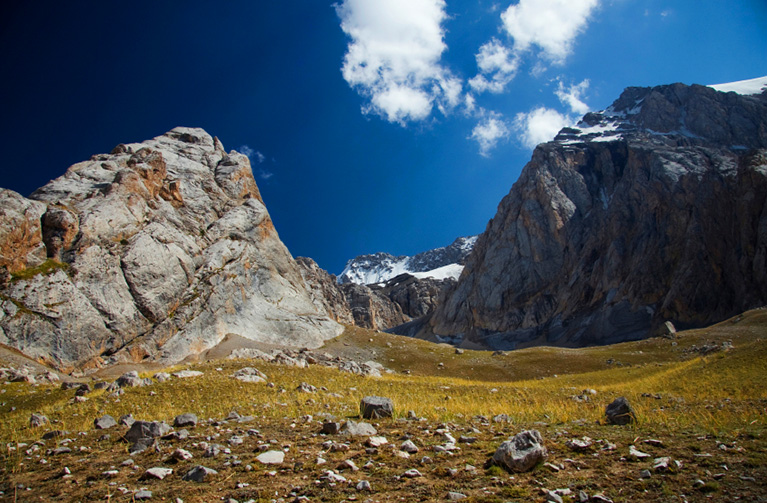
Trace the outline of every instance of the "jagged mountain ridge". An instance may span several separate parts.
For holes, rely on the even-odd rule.
[[[468,258],[461,279],[429,318],[398,331],[480,347],[506,349],[540,344],[575,345],[602,344],[646,337],[665,319],[685,327],[707,325],[767,302],[767,91],[756,94],[725,93],[706,86],[675,84],[650,88],[628,88],[608,110],[586,115],[576,128],[563,129],[554,141],[539,145]]]
[[[338,277],[338,283],[353,283],[365,285],[384,283],[402,274],[409,274],[418,278],[428,278],[443,279],[450,278],[457,279],[463,269],[463,263],[475,244],[478,236],[458,237],[454,242],[447,246],[434,249],[419,253],[413,256],[396,256],[383,252],[359,256],[348,261],[343,271]]]
[[[277,234],[257,188],[247,157],[234,151],[227,153],[220,142],[201,129],[179,128],[142,143],[119,145],[109,154],[101,154],[71,167],[65,174],[34,192],[28,199],[12,191],[0,190],[0,270],[6,271],[0,289],[0,342],[60,367],[91,366],[148,359],[176,362],[212,347],[231,334],[274,345],[316,347],[341,333],[342,327],[314,307],[298,267]]]

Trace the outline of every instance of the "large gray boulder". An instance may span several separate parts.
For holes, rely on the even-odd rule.
[[[108,154],[101,154],[71,167],[65,174],[26,197],[0,189],[0,266],[4,275],[0,287],[0,342],[17,348],[29,356],[64,367],[150,360],[174,363],[218,345],[228,333],[259,342],[292,347],[317,347],[342,331],[342,327],[314,305],[295,261],[279,238],[256,185],[247,157],[234,151],[227,153],[220,142],[201,129],[179,128],[142,143],[120,145]]]
[[[619,397],[608,405],[607,405],[605,413],[606,419],[609,424],[624,425],[636,422],[636,417],[634,412],[629,403],[628,399],[624,397]]]
[[[386,397],[374,396],[367,396],[362,398],[360,404],[360,413],[363,418],[368,419],[376,419],[392,417],[394,412],[394,408],[392,400]]]
[[[493,462],[511,472],[523,472],[531,470],[539,463],[545,460],[548,455],[541,436],[537,430],[526,430],[519,433],[507,441],[503,442],[497,449],[492,458]]]

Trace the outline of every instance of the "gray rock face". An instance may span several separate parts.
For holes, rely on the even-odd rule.
[[[666,320],[681,328],[708,325],[767,302],[767,94],[746,96],[719,92],[707,87],[678,84],[653,88],[630,88],[605,112],[587,114],[577,128],[565,128],[554,141],[539,146],[477,243],[458,282],[421,330],[421,336],[440,335],[495,349],[508,349],[540,344],[574,346],[611,343],[648,337]]]
[[[336,277],[323,269],[311,258],[303,257],[296,257],[296,262],[300,268],[300,272],[309,291],[311,299],[318,311],[326,313],[337,322],[348,325],[355,325],[355,320],[348,302],[344,293],[338,285]]]
[[[625,397],[619,397],[608,405],[607,405],[605,413],[608,423],[618,425],[625,425],[636,421],[635,415],[628,401]]]
[[[375,330],[384,330],[407,322],[411,319],[403,313],[401,307],[379,292],[367,286],[353,283],[346,283],[340,286],[346,298],[356,326],[368,328]]]
[[[547,452],[540,434],[537,430],[527,430],[519,433],[509,440],[502,443],[493,455],[493,461],[497,464],[512,472],[523,472],[531,470],[537,464],[547,458]]]
[[[388,398],[376,396],[367,396],[362,398],[360,404],[360,413],[363,418],[368,419],[376,419],[389,417],[389,418],[393,416],[394,408],[392,400]]]
[[[246,157],[235,152],[226,153],[221,143],[200,129],[177,128],[161,136],[138,144],[120,145],[109,154],[101,154],[71,167],[64,175],[34,192],[28,200],[10,191],[0,190],[0,268],[12,274],[24,273],[0,284],[0,342],[62,367],[138,361],[146,357],[170,363],[215,346],[228,334],[283,346],[316,347],[341,332],[341,327],[314,306],[295,261],[281,242],[261,198]]]

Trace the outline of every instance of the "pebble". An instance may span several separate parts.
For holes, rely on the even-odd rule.
[[[424,476],[416,469],[411,469],[404,472],[403,476],[409,478],[416,478]]]
[[[372,488],[370,482],[366,480],[361,480],[356,486],[356,490],[360,492],[364,491],[371,492],[372,492]]]
[[[169,468],[159,467],[152,467],[154,468],[147,469],[142,477],[143,478],[148,479],[152,478],[156,479],[161,480],[173,473],[173,470]]]

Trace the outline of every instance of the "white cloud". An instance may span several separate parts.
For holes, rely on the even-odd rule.
[[[269,180],[270,179],[274,176],[274,173],[268,171],[263,169],[261,169],[258,174],[259,178],[265,181]]]
[[[481,113],[483,116],[478,124],[474,128],[469,138],[478,142],[481,156],[487,157],[500,141],[508,138],[510,134],[510,130],[507,124],[503,119],[502,115],[495,112],[487,112],[481,109]]]
[[[552,140],[562,128],[572,124],[573,119],[554,110],[543,107],[538,107],[527,113],[520,113],[516,115],[514,123],[514,128],[517,132],[522,143],[525,147],[532,149],[540,143]]]
[[[507,85],[514,77],[517,71],[519,64],[519,59],[512,55],[511,51],[495,38],[482,45],[476,57],[477,65],[479,69],[480,73],[468,81],[470,87],[477,92],[489,91],[493,93],[499,93],[504,91]]]
[[[351,38],[342,68],[342,74],[347,83],[369,100],[369,104],[362,108],[365,112],[378,114],[390,121],[404,124],[409,121],[427,119],[435,105],[445,114],[459,102],[463,84],[439,63],[447,47],[443,40],[444,32],[441,24],[447,19],[445,0],[344,0],[343,4],[336,4],[335,9],[341,21],[341,28]]]
[[[584,79],[581,83],[572,85],[566,88],[560,79],[558,84],[558,88],[555,92],[556,95],[563,104],[568,106],[572,112],[580,116],[586,114],[591,109],[582,100],[583,95],[588,88],[590,83],[588,79]]]
[[[583,31],[592,12],[599,5],[599,0],[520,0],[519,3],[509,6],[501,15],[504,28],[513,41],[513,49],[516,54],[521,54],[530,50],[535,46],[539,48],[545,58],[554,63],[561,64],[571,53],[574,39]]]
[[[247,157],[252,161],[254,160],[260,164],[265,161],[265,156],[260,152],[255,150],[248,145],[242,145],[235,150]]]

